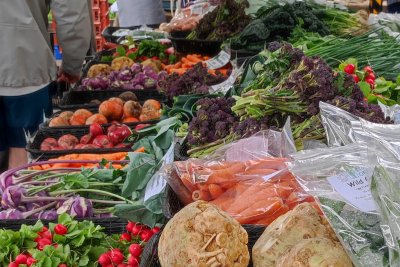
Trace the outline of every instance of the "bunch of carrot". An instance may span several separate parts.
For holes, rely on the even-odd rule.
[[[207,56],[203,56],[199,54],[189,54],[184,57],[181,58],[177,63],[170,65],[164,65],[163,67],[165,71],[167,71],[168,74],[175,73],[182,75],[189,69],[190,69],[195,65],[201,62],[203,62],[210,59],[211,58]],[[227,76],[229,69],[230,68],[220,68],[222,69],[218,69],[218,72],[225,76]],[[216,70],[208,70],[208,73],[214,75],[216,74]]]
[[[236,162],[225,162],[208,164],[197,161],[191,160],[184,162],[175,162],[175,175],[172,175],[169,183],[184,204],[186,204],[199,199],[208,201],[218,206],[227,212],[242,224],[253,224],[268,225],[278,217],[282,215],[300,203],[305,202],[314,202],[313,198],[305,193],[294,177],[288,170],[285,165],[285,159],[281,158],[269,158],[256,161]]]
[[[115,152],[117,153],[101,154],[69,154],[52,159],[49,159],[49,161],[57,161],[57,163],[51,164],[38,165],[30,168],[37,170],[43,170],[63,168],[82,168],[80,167],[91,168],[98,167],[100,162],[103,160],[110,161],[122,161],[127,160],[128,152]],[[115,163],[111,163],[113,168],[118,169],[122,169],[125,165]],[[145,152],[143,147],[134,151],[141,153]],[[108,163],[105,167],[109,167]],[[63,160],[65,162],[59,162]],[[86,161],[88,163],[82,163]]]

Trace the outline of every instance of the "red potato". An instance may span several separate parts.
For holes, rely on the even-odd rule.
[[[84,145],[89,144],[90,144],[92,140],[92,136],[91,134],[87,134],[83,136],[82,136],[80,140],[80,144]]]
[[[78,143],[79,145],[79,140],[73,135],[69,134],[61,136],[58,140],[58,145],[64,149],[73,149]]]
[[[58,146],[58,143],[56,139],[54,138],[46,138],[46,139],[42,141],[40,148],[40,150],[46,151],[53,150],[54,150],[54,148]]]
[[[96,137],[95,138],[93,141],[93,145],[97,146],[101,148],[112,148],[113,146],[112,142],[111,142],[107,136],[108,135],[100,135]]]
[[[115,145],[122,143],[125,139],[131,135],[132,133],[131,129],[126,125],[122,124],[115,124],[113,125],[112,125],[108,128],[107,133],[108,139]]]
[[[100,135],[103,135],[104,134],[103,129],[100,124],[96,123],[92,123],[94,124],[91,124],[89,130],[90,134],[92,137],[96,137]]]

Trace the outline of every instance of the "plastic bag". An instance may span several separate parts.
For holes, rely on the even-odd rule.
[[[198,1],[185,8],[181,9],[179,2],[178,4],[174,16],[169,23],[162,23],[159,28],[161,30],[170,33],[170,32],[181,31],[185,32],[186,31],[190,31],[194,29],[205,14],[206,14],[216,8],[207,1]]]
[[[377,29],[382,29],[389,35],[397,39],[400,34],[400,17],[396,14],[391,14],[380,12],[382,13],[376,14],[370,14],[368,21],[369,25]]]
[[[372,123],[362,119],[358,119],[360,120],[351,122],[351,130],[353,134],[354,138],[356,142],[367,147],[372,160],[375,164],[377,156],[384,159],[395,162],[400,162],[400,125],[386,124],[382,124]]]
[[[227,212],[242,224],[254,224],[267,225],[281,215],[303,202],[314,202],[313,198],[306,194],[294,177],[288,170],[285,164],[286,159],[281,157],[272,159],[269,148],[280,146],[273,142],[274,138],[265,133],[266,132],[273,133],[273,131],[265,131],[263,135],[258,134],[243,140],[235,145],[231,145],[223,154],[220,150],[218,156],[207,160],[191,159],[181,162],[174,162],[173,166],[174,170],[173,174],[169,176],[168,182],[181,201],[186,205],[198,199],[209,201]],[[275,131],[273,136],[276,138],[279,134]],[[249,148],[250,144],[259,146]],[[246,151],[241,156],[239,151]],[[240,144],[246,144],[244,149]],[[233,149],[234,153],[229,149]]]
[[[394,121],[394,124],[400,124],[400,105],[396,104],[391,106],[390,107],[385,105],[378,101],[378,104],[384,113],[385,117],[389,117],[390,119]]]
[[[399,225],[400,216],[400,164],[391,162],[380,159],[378,165],[375,169],[373,176],[371,187],[374,198],[381,215],[381,228],[384,234],[387,246],[389,247],[390,266],[400,266],[400,223]]]
[[[376,209],[376,205],[371,193],[370,186],[374,166],[369,161],[366,147],[355,144],[332,148],[303,151],[292,155],[293,161],[287,163],[289,168],[305,191],[317,199],[327,219],[335,231],[356,267],[365,267],[388,266],[388,251],[380,225],[380,217]]]

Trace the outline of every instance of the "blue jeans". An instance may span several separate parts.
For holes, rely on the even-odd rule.
[[[44,121],[44,115],[49,116],[52,114],[51,87],[53,85],[51,84],[35,92],[20,96],[0,96],[0,151],[6,151],[9,147],[23,148],[27,145],[25,134],[27,131],[31,134],[38,130],[39,125]]]

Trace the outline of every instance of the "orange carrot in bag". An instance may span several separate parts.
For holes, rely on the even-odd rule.
[[[237,214],[230,214],[242,224],[247,224],[253,221],[259,220],[267,216],[272,216],[277,213],[281,210],[285,210],[288,208],[284,204],[281,198],[277,197],[268,198],[263,201],[259,201],[255,203],[245,210]]]
[[[262,218],[258,220],[247,223],[249,224],[262,225],[267,226],[270,224],[279,217],[283,215],[290,210],[288,206],[284,205],[282,208],[273,214],[266,214],[265,217]]]
[[[208,187],[208,189],[210,193],[211,197],[213,200],[216,199],[221,196],[224,192],[224,191],[219,185],[215,184],[209,184]]]
[[[207,183],[217,183],[215,184],[226,182],[231,182],[234,177],[235,173],[243,172],[245,168],[245,164],[242,162],[237,162],[234,164],[226,169],[216,170],[210,175],[207,181]]]
[[[208,191],[204,190],[195,190],[194,192],[193,190],[192,197],[193,201],[202,200],[206,201],[210,201],[211,199],[211,197]]]

